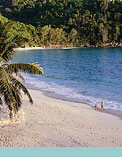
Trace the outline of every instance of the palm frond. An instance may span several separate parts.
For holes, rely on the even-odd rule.
[[[4,68],[4,66],[3,68],[0,64],[0,93],[3,97],[4,95],[4,100],[7,105],[8,105],[8,107],[12,109],[13,108],[16,113],[16,101],[13,95],[12,90],[12,85],[9,80],[8,76]]]
[[[21,71],[20,73],[19,71],[15,73],[17,77],[19,77],[24,83],[25,81],[25,80],[21,73]]]
[[[3,101],[1,97],[0,98],[0,105],[4,104],[3,103]]]
[[[7,79],[6,74],[7,74],[3,66],[0,65],[0,80],[3,79],[5,80],[3,81],[7,81]]]
[[[4,62],[4,60],[0,55],[0,63]]]
[[[18,111],[22,104],[21,95],[20,91],[16,88],[13,86],[12,87],[12,92],[14,97],[16,101],[16,110]]]
[[[22,72],[16,71],[18,72],[13,72],[9,70],[11,69],[8,69],[8,64],[6,63],[7,64],[2,64],[2,65],[7,73],[11,74],[15,75],[14,74],[24,82],[25,82],[25,80],[21,73]]]
[[[19,90],[22,90],[23,91],[25,95],[27,95],[30,102],[32,105],[33,101],[32,98],[30,94],[26,88],[22,83],[12,76],[13,75],[8,74],[9,78],[9,79],[14,87]]]
[[[43,68],[39,66],[41,65],[34,63],[16,63],[14,64],[9,64],[8,66],[8,70],[12,72],[16,72],[15,73],[19,71],[20,71],[31,74],[40,74],[44,75]]]
[[[3,48],[1,55],[0,53],[0,58],[2,58],[6,61],[8,61],[12,59],[14,54],[15,54],[14,50],[12,49],[15,47],[15,43],[14,42],[10,42],[10,43],[4,45]]]
[[[11,109],[12,110],[13,108],[16,113],[16,109],[15,105],[16,101],[14,97],[13,98],[13,94],[8,83],[2,79],[0,79],[0,96],[1,94],[4,98],[4,100],[9,109]]]
[[[5,60],[6,61],[10,61],[13,57],[13,56],[15,53],[14,49],[15,47],[19,47],[19,46],[21,47],[24,43],[29,41],[28,36],[28,34],[26,33],[22,33],[15,35],[10,41],[6,43],[7,42],[3,40],[3,43],[1,43],[0,48],[1,53],[0,54],[0,61],[1,59],[1,58]],[[3,35],[4,34],[6,34],[8,32],[9,28],[12,28],[11,23],[8,23],[4,29]]]
[[[21,37],[23,39],[24,38],[22,34],[20,35],[16,35],[9,41],[11,42],[5,43],[3,44],[0,56],[0,58],[4,59],[6,61],[10,61],[13,57],[13,56],[15,53],[14,49],[17,45],[17,41],[18,43]]]

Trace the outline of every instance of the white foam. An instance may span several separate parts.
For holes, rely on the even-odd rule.
[[[102,101],[106,102],[105,103],[105,108],[115,109],[116,110],[121,110],[122,112],[122,108],[121,103],[114,101],[109,100],[100,98],[96,98],[92,96],[84,95],[78,92],[77,89],[64,85],[61,85],[61,84],[50,81],[40,80],[40,78],[31,77],[26,74],[24,74],[25,80],[26,78],[26,83],[32,85],[31,87],[33,88],[37,88],[41,90],[46,91],[52,92],[56,94],[62,95],[68,98],[72,98],[80,100],[85,103],[87,103],[93,106],[94,106],[96,103],[99,107]]]

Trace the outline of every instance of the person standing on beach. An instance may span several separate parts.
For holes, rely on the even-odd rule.
[[[99,109],[97,108],[97,104],[95,104],[95,110]]]
[[[103,113],[104,109],[104,102],[101,102],[101,110]]]

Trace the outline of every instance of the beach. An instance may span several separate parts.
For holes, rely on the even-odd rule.
[[[44,77],[33,75],[35,76],[29,75],[24,73],[23,75],[26,81],[27,88],[36,88],[36,89],[61,95],[65,98],[75,99],[77,101],[83,102],[88,104],[92,106],[96,104],[100,107],[101,102],[104,101],[105,103],[105,108],[122,111],[122,102],[121,95],[122,83],[121,85],[122,79],[122,73],[121,69],[122,69],[121,59],[122,57],[121,48],[115,49],[81,48],[76,48],[72,49],[52,49],[44,50],[46,49],[38,50],[33,50],[17,51],[15,56],[12,61],[14,63],[21,62],[30,63],[32,62],[40,64],[43,68],[45,73]]]
[[[23,51],[36,50],[51,50],[60,49],[64,50],[67,49],[65,50],[70,49],[80,48],[78,47],[27,47],[21,48],[22,47],[18,48],[14,48],[14,51]]]
[[[80,103],[71,102],[53,98],[46,96],[42,91],[32,90],[29,89],[34,101],[34,105],[30,105],[28,101],[27,102],[27,97],[24,96],[23,101],[22,109],[24,113],[22,116],[24,116],[22,121],[19,121],[19,123],[10,122],[10,123],[0,125],[0,147],[113,147],[122,147],[122,121],[120,117],[110,114],[97,111],[93,108],[86,104]]]

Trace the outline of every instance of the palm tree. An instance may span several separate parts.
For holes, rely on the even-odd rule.
[[[3,44],[0,55],[0,103],[1,105],[6,104],[9,110],[10,116],[11,121],[12,119],[13,112],[16,114],[20,107],[21,107],[22,103],[21,91],[23,91],[28,97],[30,103],[32,104],[33,102],[32,98],[25,86],[23,85],[21,81],[20,81],[14,76],[17,76],[24,81],[24,79],[21,73],[21,72],[25,72],[25,73],[42,75],[44,74],[43,71],[42,67],[40,67],[40,65],[33,63],[17,63],[11,64],[10,62],[14,54],[14,48],[16,41],[18,37],[14,37],[11,41],[5,44]]]

